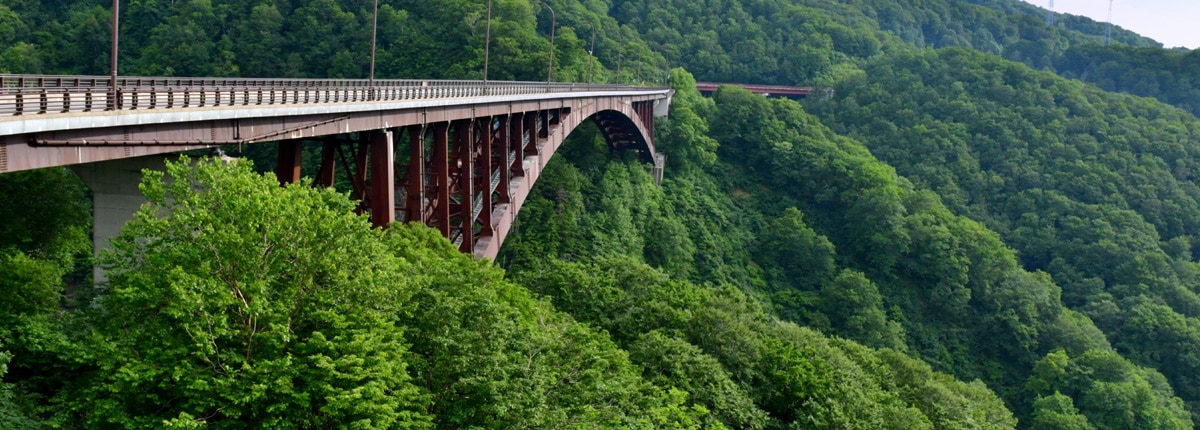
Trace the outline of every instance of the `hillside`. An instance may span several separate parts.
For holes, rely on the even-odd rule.
[[[1048,272],[1063,289],[1064,302],[1094,319],[1119,351],[1142,364],[1162,370],[1179,395],[1195,407],[1194,371],[1180,355],[1191,349],[1198,303],[1191,239],[1195,234],[1199,191],[1190,173],[1195,167],[1195,147],[1200,141],[1200,122],[1185,112],[1145,99],[1110,94],[1050,75],[969,52],[953,50],[876,60],[865,68],[867,78],[838,87],[844,98],[815,108],[829,122],[839,124],[844,133],[861,138],[877,155],[920,186],[937,191],[954,210],[985,222],[1019,252],[1024,268]],[[925,97],[899,97],[895,94],[920,94]]]
[[[0,427],[321,427],[1054,428],[1193,428],[1200,408],[1194,353],[1200,346],[1200,269],[1192,245],[1200,227],[1200,189],[1196,182],[1200,121],[1189,111],[1191,53],[1165,51],[1152,41],[1117,28],[1114,47],[1099,47],[1103,25],[1067,16],[1050,28],[1039,10],[1016,0],[839,1],[555,1],[555,80],[583,81],[592,67],[599,82],[668,82],[677,90],[670,116],[658,125],[656,145],[669,156],[667,179],[657,187],[638,161],[612,154],[594,129],[580,128],[546,168],[495,266],[471,260],[421,226],[371,231],[342,194],[279,186],[244,163],[172,167],[172,183],[150,176],[146,190],[154,202],[100,261],[116,274],[107,290],[87,288],[87,194],[71,173],[58,169],[0,176],[0,292]],[[196,0],[123,4],[122,74],[320,77],[365,77],[371,3],[343,0],[254,3]],[[481,78],[484,0],[381,1],[379,77]],[[105,74],[108,30],[104,1],[21,1],[0,5],[0,72]],[[539,2],[494,0],[490,79],[545,79],[551,10]],[[709,99],[694,90],[695,79],[827,86],[835,95],[800,103],[723,87]],[[269,161],[267,145],[248,153]],[[595,28],[595,56],[586,51]]]

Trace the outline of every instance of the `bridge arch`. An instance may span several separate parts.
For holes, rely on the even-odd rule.
[[[85,164],[91,178],[112,178],[114,173],[165,154],[187,150],[279,141],[277,176],[282,183],[299,182],[303,141],[318,141],[322,144],[321,165],[314,181],[319,185],[332,186],[336,166],[349,177],[356,198],[378,227],[395,221],[422,222],[438,229],[464,252],[493,259],[537,177],[568,134],[585,121],[595,121],[613,150],[636,150],[645,161],[657,161],[653,140],[654,115],[666,115],[671,89],[566,83],[405,80],[329,80],[123,77],[114,81],[107,77],[0,75],[0,173],[48,167]],[[115,185],[113,198],[129,204],[132,200],[123,193],[137,189],[135,180]],[[396,140],[408,136],[407,154],[396,154]],[[96,229],[93,240],[99,248],[108,238]],[[104,202],[115,211],[127,208]]]
[[[614,110],[606,110],[596,113],[588,118],[595,123],[612,150],[616,151],[625,150],[637,151],[645,162],[653,162],[656,156],[656,150],[653,144],[652,128],[647,128],[645,121],[640,118],[640,114],[631,116],[627,113]]]
[[[410,160],[423,160],[420,168],[411,162],[403,167],[404,173],[396,188],[403,189],[405,194],[395,219],[410,222],[421,222],[438,229],[462,251],[471,253],[480,258],[495,258],[533,186],[552,157],[575,129],[589,121],[595,123],[613,151],[636,151],[645,162],[657,160],[652,135],[655,103],[667,103],[663,101],[590,100],[547,110],[516,112],[479,118],[471,121],[413,128],[408,131]],[[365,203],[372,215],[387,212],[388,202],[378,205],[368,196]],[[385,218],[372,221],[381,226],[391,221]],[[444,149],[449,154],[444,160],[438,157]]]

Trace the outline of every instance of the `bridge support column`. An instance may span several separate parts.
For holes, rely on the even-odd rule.
[[[459,248],[461,252],[472,252],[474,244],[473,221],[474,200],[475,186],[474,155],[475,151],[474,138],[474,119],[460,120],[453,123],[455,139],[453,148],[457,151],[455,169],[457,192],[459,196],[458,213],[461,241]]]
[[[301,177],[302,140],[287,140],[278,142],[276,174],[278,181],[282,184],[289,184],[298,182]]]
[[[511,199],[511,179],[513,175],[512,166],[514,157],[513,156],[516,146],[515,142],[519,141],[520,132],[519,128],[515,133],[512,127],[514,115],[510,115],[502,117],[498,140],[499,144],[501,165],[499,170],[500,176],[500,181],[498,185],[498,204],[504,204],[509,203]]]
[[[527,114],[524,117],[524,128],[523,132],[528,134],[522,136],[522,158],[531,156],[536,157],[539,153],[539,149],[537,143],[544,129],[539,127],[542,123],[539,119],[540,113]],[[519,167],[523,170],[524,166]]]
[[[116,236],[125,223],[131,220],[142,204],[147,202],[138,187],[142,179],[142,169],[165,170],[165,160],[178,158],[174,155],[153,155],[141,157],[123,159],[70,166],[93,193],[93,250],[96,254],[109,247],[109,239]],[[102,269],[97,265],[93,270],[93,284],[98,285],[106,284],[107,279]]]
[[[370,176],[369,207],[372,224],[376,227],[385,227],[395,220],[395,185],[393,139],[393,133],[389,130],[374,130],[369,133],[370,157]]]
[[[432,165],[429,169],[435,178],[436,192],[432,223],[436,225],[444,237],[450,238],[450,185],[448,155],[448,123],[436,123],[433,127],[434,152],[431,157]]]
[[[510,171],[515,178],[520,178],[524,177],[523,161],[526,156],[525,148],[526,138],[526,133],[532,133],[528,127],[528,115],[521,113],[513,113],[511,122],[512,130],[511,129],[510,154],[512,158],[510,161]]]
[[[481,154],[479,178],[479,187],[481,191],[481,205],[482,209],[479,213],[481,228],[480,237],[491,237],[493,227],[492,212],[494,207],[493,196],[495,190],[492,180],[494,169],[494,160],[493,139],[495,131],[493,126],[495,119],[491,117],[486,117],[479,121],[482,126],[478,128],[481,132],[480,137]]]
[[[323,142],[322,153],[322,158],[319,171],[313,185],[323,188],[333,187],[335,174],[335,166],[338,147],[338,143],[331,140],[327,140]]]
[[[410,159],[408,168],[406,213],[405,222],[426,222],[426,160],[424,135],[425,127],[421,125],[408,126]]]
[[[351,195],[353,199],[363,202],[368,199],[367,181],[368,177],[368,168],[367,164],[369,160],[370,142],[369,138],[366,133],[359,133],[357,149],[352,151],[352,157],[354,161],[354,169],[350,180],[352,185],[353,191]],[[360,204],[357,211],[360,215],[367,208]]]

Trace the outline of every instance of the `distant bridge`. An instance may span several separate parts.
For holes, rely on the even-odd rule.
[[[725,85],[741,87],[753,93],[768,95],[774,95],[800,97],[806,97],[811,94],[818,91],[815,87],[776,85],[750,84],[730,83],[703,82],[697,82],[696,85],[698,90],[702,93],[712,93],[716,91],[720,85]]]
[[[661,178],[662,161],[653,145],[653,118],[665,115],[672,92],[666,88],[533,82],[398,80],[304,80],[124,77],[113,83],[109,77],[0,75],[0,173],[73,164],[96,196],[96,240],[98,249],[138,207],[132,203],[108,204],[101,199],[125,200],[136,191],[137,171],[134,161],[112,161],[225,145],[279,141],[277,176],[282,183],[299,182],[302,141],[320,141],[322,154],[314,185],[331,186],[338,164],[349,178],[352,194],[377,227],[396,221],[419,221],[438,229],[462,250],[483,258],[494,258],[537,177],[567,135],[587,119],[595,122],[613,150],[635,150],[644,161],[654,163],[656,177]],[[116,180],[125,171],[130,179]],[[101,214],[110,209],[123,213]]]

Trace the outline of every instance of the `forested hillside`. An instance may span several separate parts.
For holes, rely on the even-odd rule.
[[[1155,98],[1163,102],[1183,108],[1195,115],[1200,115],[1200,78],[1196,71],[1200,69],[1200,51],[1172,50],[1141,48],[1119,45],[1106,47],[1087,45],[1069,48],[1055,64],[1055,71],[1065,77],[1077,79],[1094,84],[1101,89]]]
[[[665,181],[658,187],[638,160],[609,150],[596,128],[578,128],[543,173],[495,265],[460,255],[434,231],[413,225],[373,231],[342,193],[276,184],[269,175],[269,145],[246,152],[259,161],[180,163],[144,181],[149,204],[97,261],[112,273],[105,288],[90,288],[88,193],[69,170],[51,170],[0,175],[0,428],[315,427],[400,428],[984,428],[1193,429],[1200,409],[1200,267],[1194,251],[1200,231],[1199,122],[1194,115],[1195,53],[1166,51],[1150,40],[1115,28],[1114,46],[1102,47],[1103,24],[1065,15],[1049,27],[1041,10],[1015,0],[847,0],[597,1],[555,0],[555,80],[613,82],[671,84],[676,91],[669,119],[659,119],[655,145],[670,157]],[[232,1],[183,0],[122,4],[122,74],[361,78],[367,74],[372,2],[364,0]],[[487,4],[484,0],[380,1],[378,77],[480,79]],[[17,0],[0,5],[0,72],[107,74],[108,2]],[[551,10],[540,1],[494,0],[489,79],[545,79]],[[770,99],[725,86],[708,99],[696,92],[695,80],[817,85],[835,90],[830,96],[803,101]]]
[[[1196,342],[1198,298],[1191,238],[1196,236],[1200,190],[1194,180],[1200,123],[1188,113],[1149,100],[1111,94],[1016,64],[1005,64],[973,52],[953,50],[876,59],[867,65],[864,79],[839,87],[842,99],[817,106],[817,111],[847,134],[863,139],[876,155],[921,186],[936,190],[951,207],[986,223],[1019,251],[1024,267],[1048,272],[1061,287],[1065,303],[1091,317],[1104,331],[1117,349],[1136,362],[1162,370],[1179,395],[1195,406],[1198,399],[1194,363],[1185,358]],[[920,97],[895,97],[896,93],[924,95]]]

